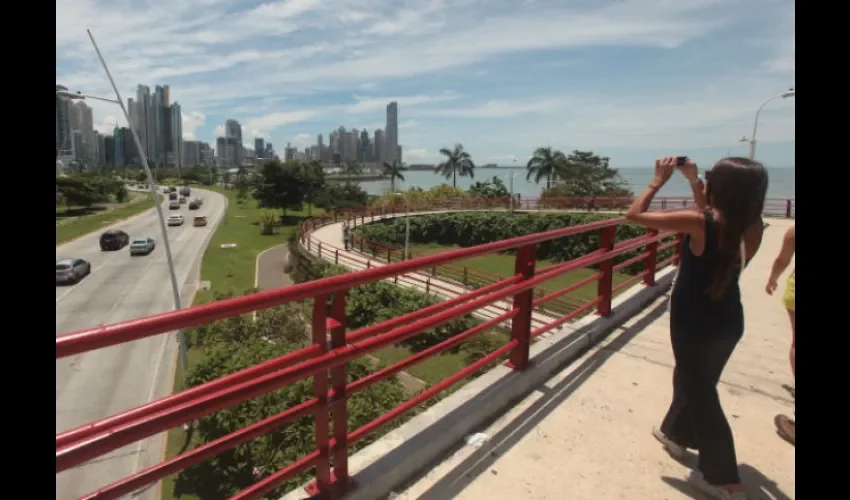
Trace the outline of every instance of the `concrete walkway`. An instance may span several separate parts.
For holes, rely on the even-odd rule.
[[[255,287],[261,290],[268,290],[291,285],[293,283],[289,275],[284,272],[284,268],[288,258],[288,244],[283,244],[269,248],[257,255],[256,262]]]
[[[342,222],[326,225],[311,232],[309,236],[311,240],[309,248],[310,253],[353,270],[361,270],[366,268],[366,260],[370,262],[369,267],[378,267],[386,265],[385,261],[373,258],[354,249],[345,252],[342,236]],[[399,286],[413,287],[423,291],[429,289],[431,293],[449,299],[454,298],[471,291],[462,285],[439,277],[432,276],[427,272],[421,271],[402,275],[396,282]],[[481,319],[488,320],[506,312],[512,308],[512,303],[505,301],[498,301],[477,311],[474,315]],[[552,322],[559,316],[535,311],[532,317],[532,329],[536,329]],[[393,218],[393,215],[366,217],[366,224],[384,218]],[[438,213],[444,213],[448,211],[436,211],[434,212],[420,212],[411,215],[424,215]],[[501,324],[506,328],[510,328],[510,320]],[[539,338],[545,338],[552,332],[548,332]],[[319,245],[321,241],[321,255],[319,255]]]
[[[594,348],[513,407],[490,426],[479,431],[490,439],[480,448],[459,443],[460,449],[398,495],[399,500],[481,499],[503,500],[690,499],[707,498],[684,481],[690,467],[696,467],[695,454],[684,465],[672,460],[651,435],[651,427],[659,424],[670,402],[673,358],[669,340],[668,295],[659,299]],[[771,297],[763,291],[773,261],[780,248],[783,234],[794,221],[774,219],[766,230],[761,248],[742,276],[741,282],[746,318],[746,333],[726,368],[719,387],[720,396],[735,437],[740,470],[751,499],[793,500],[795,493],[795,449],[776,435],[773,419],[778,412],[791,416],[795,406],[781,384],[794,384],[787,356],[791,340],[790,324],[780,300],[784,285]]]

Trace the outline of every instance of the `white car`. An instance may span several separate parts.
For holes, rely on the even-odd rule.
[[[181,215],[170,215],[167,221],[168,226],[180,226],[184,224],[184,217]]]

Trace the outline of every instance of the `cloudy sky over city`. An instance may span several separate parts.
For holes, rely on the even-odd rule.
[[[374,130],[385,126],[385,105],[394,100],[399,103],[399,140],[406,163],[434,162],[441,148],[461,141],[478,163],[524,162],[535,147],[549,144],[562,150],[589,149],[610,156],[616,167],[645,166],[659,154],[686,154],[706,162],[730,152],[741,155],[747,151],[737,140],[751,134],[755,110],[768,97],[794,86],[795,16],[793,0],[361,0],[352,3],[317,0],[251,1],[211,0],[57,0],[57,81],[71,90],[106,97],[114,95],[84,30],[91,28],[124,98],[135,97],[136,84],[171,84],[171,99],[182,105],[184,138],[213,142],[227,118],[240,121],[246,143],[262,136],[280,152],[287,142],[302,148],[338,127]],[[793,166],[794,99],[778,100],[767,105],[758,125],[759,159],[772,166]],[[126,125],[117,106],[90,100],[96,129],[109,134],[115,123]]]

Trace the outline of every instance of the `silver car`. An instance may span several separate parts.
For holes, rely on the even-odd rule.
[[[56,260],[56,283],[77,283],[91,272],[91,265],[87,260],[76,258],[64,258]]]
[[[134,239],[130,245],[130,255],[146,255],[152,252],[155,247],[155,243],[154,239],[149,237]]]

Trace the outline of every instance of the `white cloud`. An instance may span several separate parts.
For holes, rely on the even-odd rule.
[[[202,113],[198,112],[191,112],[187,113],[182,113],[182,120],[183,140],[197,140],[196,132],[198,128],[204,124],[206,120],[206,116]]]
[[[418,149],[411,149],[406,151],[402,150],[402,155],[405,163],[413,163],[417,161],[420,161],[428,157],[428,151],[423,148]]]
[[[291,136],[296,130],[327,134],[333,123],[372,130],[383,127],[384,109],[391,100],[398,101],[406,160],[460,140],[488,157],[520,152],[549,138],[566,149],[602,145],[655,147],[665,144],[714,144],[749,133],[754,108],[765,97],[793,85],[795,48],[793,3],[788,0],[687,0],[524,1],[492,0],[365,0],[342,9],[321,0],[266,0],[247,8],[232,0],[148,0],[144,3],[64,0],[56,4],[57,82],[92,95],[110,97],[112,92],[83,27],[91,28],[125,99],[134,95],[136,83],[172,85],[172,99],[183,106],[185,136],[210,140],[223,131],[212,125],[233,117],[243,123],[244,137]],[[793,103],[774,103],[765,112],[759,139],[763,141],[793,138]],[[697,78],[661,77],[658,67],[675,67],[684,53],[695,54],[716,65]],[[126,124],[116,106],[92,101],[96,127],[104,132]],[[610,80],[623,77],[616,58],[632,58],[621,64],[636,66],[628,76],[634,87],[623,90]],[[693,89],[694,84],[714,82],[715,89]]]

